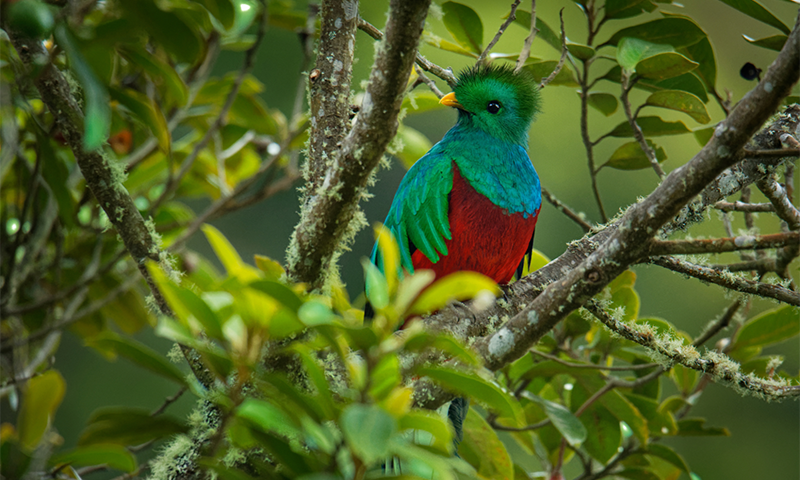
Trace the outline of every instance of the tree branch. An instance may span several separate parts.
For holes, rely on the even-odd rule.
[[[486,48],[485,48],[476,61],[476,65],[479,65],[485,62],[488,55],[491,50],[499,40],[507,28],[516,18],[516,10],[522,0],[514,0],[511,6],[511,11],[510,13]]]
[[[732,251],[777,248],[800,244],[800,232],[790,232],[765,235],[746,235],[734,237],[696,240],[652,241],[650,248],[650,255],[674,255],[733,252]]]
[[[321,288],[325,283],[326,275],[337,254],[364,220],[358,206],[372,173],[397,129],[397,118],[430,2],[426,0],[405,1],[392,0],[383,48],[379,49],[360,111],[349,134],[344,139],[340,150],[325,173],[323,182],[317,191],[311,192],[302,210],[300,222],[295,229],[287,254],[287,272],[292,281],[307,283],[312,288]]]

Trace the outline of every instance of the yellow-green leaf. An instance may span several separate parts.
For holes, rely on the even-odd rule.
[[[98,444],[75,448],[53,456],[49,462],[53,465],[69,464],[75,466],[83,466],[106,465],[110,468],[132,473],[138,465],[133,454],[124,447],[120,445],[106,444]]]
[[[482,479],[503,480],[514,478],[514,470],[511,458],[504,445],[493,428],[474,410],[469,410],[464,423],[464,438],[459,447],[459,455],[477,470],[478,477]]]
[[[677,90],[663,90],[651,94],[646,101],[646,105],[670,109],[686,113],[699,123],[705,124],[710,122],[710,117],[704,104],[698,97],[688,92]]]
[[[765,346],[781,342],[796,336],[800,333],[800,309],[789,305],[784,306],[769,310],[746,322],[739,331],[736,337],[734,346],[735,350],[756,346]]]
[[[460,45],[478,55],[482,52],[483,26],[480,18],[474,10],[468,6],[455,2],[449,1],[442,4],[443,20],[445,26],[452,36]]]
[[[500,295],[500,289],[494,281],[484,275],[469,271],[463,271],[448,275],[437,281],[423,292],[412,305],[408,312],[412,314],[423,314],[432,312],[443,307],[451,300],[463,301],[471,298],[482,291],[488,291],[496,295]]]
[[[20,444],[25,451],[31,452],[37,447],[47,429],[51,424],[56,411],[63,399],[66,387],[66,382],[60,373],[55,370],[49,370],[38,376],[32,378],[27,382],[17,422]]]

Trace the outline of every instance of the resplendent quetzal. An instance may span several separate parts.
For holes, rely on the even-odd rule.
[[[464,270],[479,272],[502,284],[510,282],[516,273],[521,271],[525,256],[531,251],[535,227],[541,204],[540,181],[527,153],[528,131],[534,116],[540,109],[540,97],[535,80],[525,72],[514,73],[512,68],[501,66],[477,66],[461,73],[452,93],[441,98],[440,103],[458,109],[458,120],[454,127],[409,169],[399,186],[384,224],[393,233],[399,244],[402,267],[409,272],[419,269],[432,269],[439,278],[451,273]],[[450,407],[449,416],[454,425],[458,441],[468,406],[465,399],[455,399]],[[382,268],[377,245],[372,254],[372,262]]]

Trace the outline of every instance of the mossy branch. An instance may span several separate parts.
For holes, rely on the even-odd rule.
[[[320,288],[324,285],[336,257],[348,232],[352,232],[354,224],[359,215],[358,203],[363,198],[368,180],[397,130],[397,119],[428,9],[431,0],[393,1],[390,6],[390,14],[383,43],[376,56],[363,102],[352,129],[344,139],[338,152],[329,144],[326,151],[333,159],[326,166],[322,182],[313,192],[309,190],[302,209],[300,222],[295,228],[287,254],[287,271],[291,281],[307,283],[311,288]]]
[[[48,63],[38,75],[31,78],[43,101],[52,114],[58,127],[71,149],[88,188],[96,199],[121,238],[124,245],[150,288],[161,315],[172,316],[172,311],[144,265],[148,259],[159,262],[162,258],[162,252],[154,232],[142,216],[124,185],[124,165],[113,165],[100,149],[91,152],[84,149],[84,113],[74,97],[66,78],[52,63]],[[30,69],[37,58],[46,58],[47,54],[41,42],[19,36],[12,31],[7,31],[12,43],[24,65]],[[197,354],[185,348],[184,352],[195,375],[202,383],[210,385],[213,380],[210,373],[201,363]]]

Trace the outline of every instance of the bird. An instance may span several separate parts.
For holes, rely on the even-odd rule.
[[[398,242],[402,269],[410,274],[419,269],[431,269],[438,279],[458,271],[474,271],[487,276],[499,284],[506,284],[521,276],[525,258],[532,250],[535,229],[541,207],[541,190],[539,177],[527,153],[528,132],[532,122],[541,109],[540,93],[535,79],[525,70],[515,71],[510,66],[480,64],[461,72],[451,92],[441,98],[440,104],[457,109],[457,122],[429,151],[412,165],[400,183],[384,223]],[[456,447],[463,437],[462,426],[468,410],[466,398],[456,398],[449,407],[448,416],[454,427]],[[382,270],[384,266],[376,243],[370,260]],[[368,302],[364,318],[371,318],[373,312]],[[384,272],[384,275],[403,276],[403,272]]]

